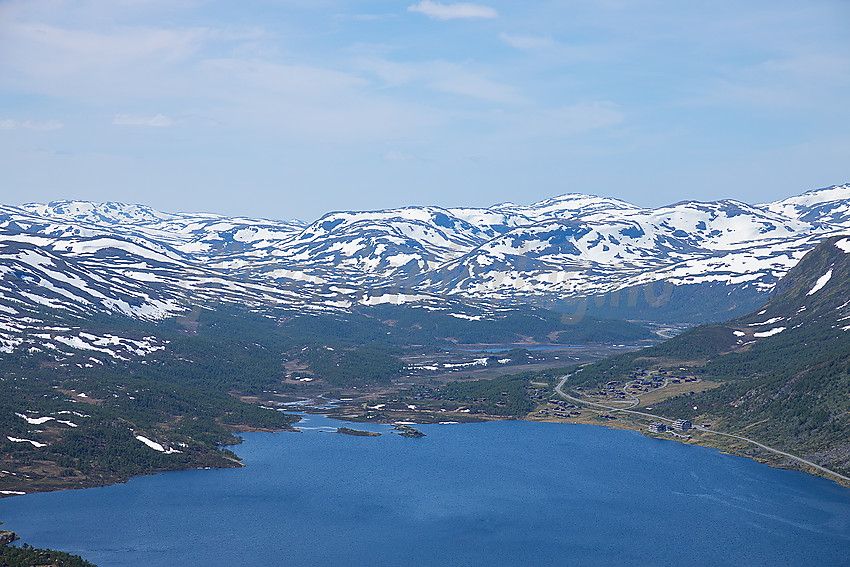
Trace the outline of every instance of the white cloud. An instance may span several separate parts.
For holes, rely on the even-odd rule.
[[[490,19],[498,17],[497,11],[491,7],[468,3],[444,4],[427,0],[423,0],[417,4],[408,7],[408,12],[416,12],[424,14],[434,19],[442,20],[479,18]]]
[[[594,131],[600,130],[621,124],[625,119],[625,115],[617,104],[609,101],[595,101],[591,102],[582,102],[569,106],[547,109],[530,109],[524,112],[506,115],[503,120],[512,125],[506,130],[514,139],[547,138],[570,138]]]
[[[39,131],[51,131],[60,129],[64,127],[64,124],[56,120],[52,120],[41,122],[35,122],[27,120],[22,122],[10,119],[0,120],[0,130],[6,130],[25,129]]]
[[[413,155],[398,151],[389,151],[384,155],[383,159],[387,161],[396,162],[401,162],[412,161],[417,158]]]
[[[560,108],[550,113],[553,127],[563,134],[575,134],[612,126],[621,123],[624,119],[624,115],[617,104],[609,101],[598,101],[587,103],[580,103],[572,106]]]
[[[352,73],[314,66],[304,65],[281,64],[260,59],[247,59],[230,58],[226,59],[209,59],[202,62],[200,69],[219,89],[223,85],[230,83],[237,92],[246,91],[298,97],[307,97],[309,101],[315,101],[317,97],[336,100],[342,97],[342,93],[350,93],[366,86],[367,82]]]
[[[523,36],[516,36],[505,33],[500,33],[498,37],[502,41],[515,48],[523,50],[532,50],[545,49],[559,46],[559,43],[552,39],[547,37]]]
[[[197,52],[205,42],[214,37],[214,32],[201,28],[177,30],[144,28],[115,29],[104,32],[69,29],[43,24],[17,23],[6,28],[8,48],[0,56],[0,63],[22,71],[51,77],[66,76],[88,69],[112,69],[146,61],[154,61],[159,64],[184,60]],[[27,69],[25,65],[33,65],[35,69]]]
[[[575,43],[565,44],[549,36],[523,35],[515,35],[503,32],[498,35],[499,40],[513,48],[535,55],[545,57],[554,64],[563,65],[578,63],[596,62],[601,65],[610,65],[628,58],[633,48],[618,40],[613,41],[590,43]]]
[[[432,90],[465,96],[499,104],[524,104],[529,102],[516,87],[492,80],[478,70],[470,69],[468,65],[439,60],[422,62],[396,62],[378,58],[362,58],[357,61],[357,66],[365,72],[373,74],[386,83],[389,88],[411,83],[420,82]]]
[[[399,18],[398,14],[386,13],[388,14],[367,14],[356,14],[352,15],[338,14],[334,16],[335,19],[340,20],[351,20],[361,22],[368,22],[390,20]]]
[[[216,103],[211,113],[219,123],[241,127],[257,127],[288,139],[358,142],[379,139],[396,139],[423,128],[430,131],[443,121],[432,109],[388,96],[386,89],[374,91],[372,82],[356,73],[314,66],[294,64],[290,65],[256,59],[209,59],[202,62],[195,77],[194,88]]]
[[[225,47],[233,51],[255,43],[262,32],[254,28],[207,28],[155,27],[141,23],[137,25],[84,25],[80,27],[70,27],[63,23],[23,20],[5,22],[0,1],[0,35],[2,39],[0,51],[0,74],[4,79],[4,87],[30,93],[46,94],[52,97],[80,99],[91,105],[143,98],[147,96],[179,96],[193,88],[192,73],[207,52]]]
[[[149,117],[123,113],[118,113],[113,119],[112,124],[122,126],[137,126],[160,127],[170,127],[173,123],[172,119],[165,115],[161,114],[157,114]]]
[[[429,86],[436,90],[465,96],[499,104],[523,104],[528,102],[515,87],[498,83],[485,77],[468,73],[456,73],[456,74],[435,80]]]
[[[754,65],[725,69],[718,77],[710,77],[692,87],[693,95],[683,104],[700,106],[755,107],[765,110],[785,112],[789,109],[828,109],[835,116],[842,114],[846,116],[845,94],[850,86],[850,58],[824,53],[807,53],[769,60]]]

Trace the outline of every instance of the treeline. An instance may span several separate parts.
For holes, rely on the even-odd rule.
[[[344,387],[389,384],[393,378],[398,377],[404,369],[404,364],[396,357],[382,350],[371,348],[362,348],[340,352],[323,347],[311,349],[307,357],[311,371],[332,386]]]
[[[491,379],[452,382],[440,388],[434,397],[442,403],[450,403],[456,407],[464,406],[473,412],[506,417],[519,417],[524,416],[534,409],[538,402],[532,399],[530,393],[530,381],[539,377],[541,373],[531,372],[517,374],[503,376]],[[542,386],[541,391],[544,396],[549,394],[548,388]]]
[[[566,319],[568,325],[562,330],[557,332],[555,343],[564,344],[573,344],[577,345],[598,343],[603,344],[632,342],[658,339],[657,335],[645,327],[628,321],[609,319],[600,319],[586,316],[577,320]]]

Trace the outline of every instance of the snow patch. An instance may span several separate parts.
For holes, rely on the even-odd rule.
[[[818,291],[823,288],[830,279],[832,275],[833,271],[831,268],[828,272],[819,278],[813,287],[807,294],[807,296],[811,296]]]
[[[166,450],[162,445],[145,437],[141,435],[135,435],[135,438],[154,450],[167,454],[182,453],[181,451],[170,448]]]
[[[15,412],[15,415],[22,418],[32,425],[41,425],[47,422],[55,419],[55,418],[47,416],[48,417],[31,418],[23,414]]]
[[[48,446],[47,444],[41,443],[33,440],[20,438],[16,438],[11,436],[6,436],[9,441],[21,443],[22,442],[26,442],[31,443],[34,447],[39,448]]]
[[[429,296],[418,294],[398,294],[386,294],[378,296],[365,296],[358,302],[363,305],[372,306],[388,303],[390,304],[399,305],[411,302],[430,299]]]
[[[488,362],[488,358],[479,358],[471,362],[463,363],[446,363],[442,366],[449,369],[456,368],[462,368],[474,366],[487,366]]]
[[[782,332],[787,328],[785,327],[777,327],[768,331],[762,332],[758,332],[754,333],[754,337],[759,338],[763,338],[773,336]]]
[[[750,324],[749,326],[762,326],[772,324],[783,320],[783,318],[781,317],[775,317],[763,322]]]
[[[465,319],[475,321],[481,320],[483,317],[482,315],[472,316],[460,313],[450,313],[449,315],[456,318]]]
[[[850,254],[850,238],[845,238],[835,242],[834,245],[845,253]]]

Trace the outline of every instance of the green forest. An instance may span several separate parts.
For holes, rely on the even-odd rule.
[[[40,549],[31,547],[26,543],[20,547],[0,546],[0,567],[43,567],[47,566],[56,567],[96,567],[96,565],[87,561],[76,555],[72,555],[64,552],[47,549]]]
[[[613,342],[649,339],[653,334],[638,325],[587,318],[575,322],[558,313],[531,307],[506,308],[482,315],[399,306],[360,307],[350,313],[304,314],[272,309],[254,311],[234,305],[218,305],[213,308],[197,308],[183,316],[153,323],[99,313],[83,318],[46,310],[37,316],[54,324],[99,335],[114,334],[133,339],[156,336],[167,348],[128,361],[102,355],[98,364],[90,364],[91,351],[74,351],[58,358],[51,352],[17,351],[0,355],[0,426],[6,435],[22,441],[0,438],[0,455],[5,469],[16,473],[2,477],[4,489],[30,491],[109,484],[140,474],[185,468],[239,466],[238,458],[226,448],[239,442],[238,431],[246,429],[278,430],[291,428],[297,417],[239,399],[276,390],[297,392],[283,382],[287,377],[287,364],[294,364],[319,381],[303,388],[386,387],[407,370],[399,357],[412,345],[438,350],[466,342],[495,341],[513,342],[530,337],[540,340]],[[491,387],[510,392],[507,397],[479,410],[497,415],[520,415],[528,406],[520,387],[509,382]],[[55,417],[36,428],[16,413],[30,418]],[[141,435],[168,450],[156,451],[139,441]]]

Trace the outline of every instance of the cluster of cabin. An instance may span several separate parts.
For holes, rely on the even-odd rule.
[[[659,387],[665,378],[674,384],[683,383],[690,383],[700,381],[694,376],[676,374],[662,369],[651,373],[645,370],[638,370],[629,374],[629,378],[634,381],[634,386],[642,386]],[[679,371],[686,371],[686,368],[680,368]]]
[[[581,414],[579,407],[562,400],[554,399],[550,399],[549,402],[550,406],[537,412],[538,416],[546,417],[551,416],[563,418],[574,418],[580,416]]]
[[[546,399],[546,392],[530,386],[526,388],[529,399],[541,401]]]
[[[630,387],[634,389],[642,391],[647,392],[651,389],[657,388],[661,387],[663,383],[663,379],[659,376],[655,375],[655,376],[647,378],[638,378],[632,382]]]
[[[673,421],[672,425],[668,427],[665,423],[657,422],[650,423],[649,431],[653,433],[664,433],[669,430],[674,431],[679,431],[683,432],[688,431],[694,427],[688,419],[678,419]]]

